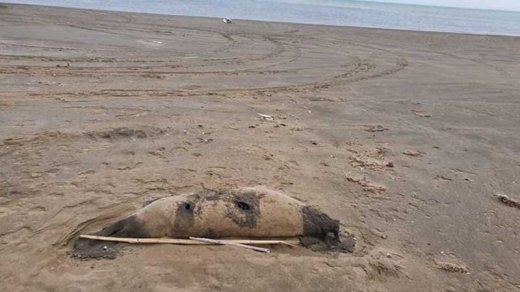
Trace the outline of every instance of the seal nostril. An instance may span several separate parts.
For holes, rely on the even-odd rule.
[[[246,211],[251,209],[250,205],[242,201],[237,201],[236,203],[238,207],[239,208]]]

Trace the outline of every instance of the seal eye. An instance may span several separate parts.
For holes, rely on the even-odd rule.
[[[191,210],[192,207],[191,204],[187,203],[184,205],[185,210],[189,210],[187,211]]]
[[[242,201],[237,201],[236,203],[237,207],[241,209],[242,210],[247,211],[251,209],[250,205]]]

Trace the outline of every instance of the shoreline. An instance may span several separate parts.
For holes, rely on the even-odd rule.
[[[368,29],[393,31],[402,32],[433,33],[454,34],[458,35],[498,37],[509,37],[518,38],[520,37],[520,33],[516,34],[492,33],[487,34],[485,33],[474,33],[458,31],[445,31],[423,30],[418,30],[402,28],[388,28],[373,26],[336,25],[331,24],[309,23],[301,22],[279,21],[233,18],[234,20],[256,22],[263,23],[284,24],[303,25],[320,26],[338,28]],[[6,5],[35,6],[60,9],[74,9],[94,11],[120,13],[153,15],[162,16],[185,17],[205,18],[212,19],[221,19],[226,16],[219,17],[215,16],[180,15],[178,14],[166,14],[147,12],[126,11],[118,10],[112,10],[88,8],[81,8],[61,6],[40,5],[30,4],[21,4],[5,2],[0,2],[0,5]],[[504,13],[515,13],[520,14],[519,11],[491,10],[494,11]],[[468,8],[430,6],[435,8],[439,8],[460,9],[464,10]],[[405,5],[408,6],[431,7],[429,6],[413,5]],[[471,10],[483,10],[481,9],[468,9]]]

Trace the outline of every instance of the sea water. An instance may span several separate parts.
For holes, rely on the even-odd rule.
[[[346,0],[247,0],[7,0],[7,2],[29,4],[82,8],[120,11],[195,16],[220,17],[228,17],[234,19],[243,19],[300,23],[366,27],[428,31],[499,35],[507,35],[520,36],[520,12],[455,8],[394,4]]]

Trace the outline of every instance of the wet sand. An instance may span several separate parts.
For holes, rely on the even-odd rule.
[[[152,15],[9,5],[0,5],[0,285],[4,291],[217,291],[513,291],[520,288],[519,210],[501,203],[494,195],[502,192],[516,199],[520,198],[520,38],[238,21],[228,26],[219,19]],[[79,234],[91,232],[127,216],[150,200],[181,192],[256,185],[282,190],[342,221],[343,229],[354,234],[359,245],[353,254],[323,254],[304,249],[276,248],[268,255],[227,247],[195,247],[162,245],[129,247],[115,260],[81,261],[70,257],[71,243]]]

